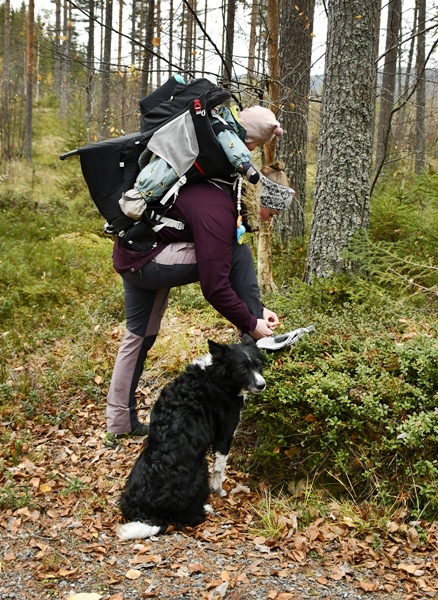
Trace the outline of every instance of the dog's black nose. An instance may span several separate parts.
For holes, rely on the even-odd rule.
[[[260,382],[256,384],[257,390],[262,391],[266,388],[266,384],[263,380],[263,382]]]

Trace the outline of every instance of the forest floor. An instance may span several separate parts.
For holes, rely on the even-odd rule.
[[[61,426],[27,420],[18,427],[6,422],[0,423],[3,444],[0,453],[6,484],[1,489],[2,505],[10,507],[0,512],[0,599],[120,600],[150,598],[257,600],[372,598],[403,600],[438,598],[438,522],[406,523],[407,512],[400,510],[379,528],[363,527],[368,515],[343,511],[341,505],[333,501],[326,512],[304,524],[298,510],[308,499],[295,497],[274,514],[269,486],[229,466],[223,486],[228,496],[210,498],[214,510],[199,527],[181,532],[170,531],[156,538],[126,542],[117,539],[116,528],[122,521],[118,505],[121,491],[141,447],[142,439],[124,439],[115,447],[106,446],[104,403],[101,398],[93,401],[86,390],[73,396],[61,389],[56,401],[69,417]],[[151,376],[159,372],[169,378],[170,369],[159,367],[161,352],[156,350],[156,362],[145,374],[146,385],[139,392],[141,399],[140,419],[145,420],[164,380]],[[240,426],[231,453],[245,453],[251,433]],[[175,337],[178,327],[176,319],[165,317],[160,343],[166,344],[169,331]],[[36,365],[25,364],[14,369],[32,371]],[[269,517],[279,532],[275,537],[269,529]],[[226,338],[227,332],[217,330],[216,339]],[[43,404],[38,411],[48,413],[50,406]],[[206,330],[201,334],[207,338],[213,334]]]
[[[228,496],[211,498],[215,512],[199,527],[181,532],[171,532],[150,540],[121,542],[114,532],[121,519],[117,504],[121,489],[142,443],[139,439],[124,439],[120,445],[110,448],[105,445],[105,426],[102,408],[93,404],[83,406],[71,428],[33,426],[33,456],[40,455],[38,461],[23,457],[16,466],[9,468],[10,479],[30,498],[26,506],[0,513],[0,528],[2,543],[0,598],[32,599],[53,598],[120,600],[131,598],[251,599],[358,598],[372,597],[410,600],[416,598],[438,598],[438,523],[423,524],[421,531],[396,519],[387,523],[387,536],[361,536],[354,519],[341,516],[335,504],[327,519],[319,519],[302,529],[293,510],[283,515],[283,532],[279,540],[267,539],[257,532],[257,511],[263,492],[250,489],[248,475],[229,468],[224,485]]]

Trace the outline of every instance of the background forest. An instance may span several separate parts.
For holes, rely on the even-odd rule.
[[[76,157],[60,163],[58,155],[88,143],[138,130],[138,100],[177,71],[187,78],[205,76],[232,90],[233,101],[248,106],[259,102],[273,109],[286,132],[278,146],[267,147],[255,158],[259,165],[280,157],[297,193],[290,213],[245,240],[253,247],[266,300],[281,317],[283,332],[313,323],[317,331],[289,349],[268,357],[266,394],[248,404],[233,461],[258,481],[266,479],[275,492],[319,506],[333,496],[357,507],[368,503],[380,515],[399,513],[417,520],[438,518],[438,312],[438,182],[437,165],[438,73],[436,63],[438,5],[431,0],[391,0],[382,7],[380,0],[328,0],[228,2],[139,0],[112,2],[58,0],[35,12],[34,0],[15,8],[6,0],[0,6],[0,67],[2,75],[0,196],[0,404],[3,445],[0,451],[0,505],[5,509],[32,505],[32,485],[13,474],[25,455],[36,461],[31,451],[37,426],[78,429],[86,413],[99,414],[102,437],[105,398],[124,322],[121,284],[111,265],[112,240],[103,234],[103,221],[89,198]],[[235,331],[205,303],[197,285],[174,291],[164,330],[149,359],[138,396],[147,412],[160,386],[194,356],[206,351],[206,339],[235,340]],[[322,46],[313,25],[316,13],[328,24],[325,56],[314,66]],[[94,484],[78,477],[73,494],[88,493]]]

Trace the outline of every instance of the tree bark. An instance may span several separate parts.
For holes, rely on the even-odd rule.
[[[152,55],[150,51],[154,48],[152,43],[155,21],[155,0],[148,0],[148,7],[146,25],[146,34],[145,45],[146,47],[144,51],[143,60],[141,81],[140,92],[140,96],[143,97],[148,94],[148,86],[152,80],[151,75]]]
[[[255,54],[257,34],[258,0],[253,0],[252,5],[250,27],[250,34],[248,52],[247,75],[247,79],[248,83],[252,86],[256,81],[255,72]]]
[[[401,0],[390,0],[388,3],[388,11],[387,30],[385,54],[385,60],[383,70],[380,100],[377,147],[376,154],[376,169],[384,162],[390,150],[391,112],[394,106],[395,89],[396,83],[397,61],[399,50],[399,36],[401,24]]]
[[[25,119],[24,146],[24,156],[27,161],[31,163],[32,157],[32,111],[33,89],[34,61],[34,0],[29,0],[28,11],[27,51],[26,85]]]
[[[227,6],[225,35],[224,62],[222,75],[224,82],[231,82],[232,76],[233,57],[234,47],[235,23],[236,4],[236,0],[227,0]]]
[[[291,238],[304,236],[305,222],[308,125],[310,87],[310,74],[312,59],[312,40],[315,0],[303,0],[298,4],[283,1],[280,22],[280,72],[283,87],[284,109],[281,116],[285,134],[279,141],[281,158],[285,163],[288,175],[296,193],[291,207],[276,218],[275,229],[283,243]]]
[[[280,73],[278,49],[279,15],[278,4],[278,0],[268,0],[267,11],[268,62],[268,94],[270,101],[272,111],[277,118],[280,86],[279,83]],[[272,270],[272,227],[270,222],[261,222],[258,239],[258,280],[260,288],[264,290],[275,290],[276,286],[273,279]],[[265,145],[264,150],[264,158],[265,164],[270,164],[275,160],[276,137],[271,142]]]
[[[2,105],[2,116],[1,120],[2,124],[1,133],[1,154],[2,160],[6,161],[10,159],[10,146],[9,123],[9,81],[10,51],[10,32],[11,28],[10,11],[10,0],[5,0],[4,11],[5,11],[4,22],[4,33],[3,56],[3,82]]]
[[[85,88],[86,98],[86,108],[87,138],[90,143],[94,137],[93,124],[95,92],[95,85],[94,81],[95,77],[95,58],[94,54],[95,32],[95,24],[94,20],[95,14],[95,0],[89,0],[88,5],[88,11],[89,15],[88,26],[87,51],[86,82]]]
[[[100,117],[100,135],[102,139],[107,138],[109,133],[110,107],[110,79],[111,67],[110,63],[111,59],[112,25],[113,5],[112,0],[106,0],[105,5],[105,25],[104,34],[103,57],[101,68],[101,94]]]
[[[55,29],[54,52],[54,92],[58,99],[60,99],[61,91],[61,71],[62,67],[61,50],[61,38],[62,32],[61,27],[61,12],[62,8],[61,4],[61,0],[55,0]]]
[[[308,250],[306,281],[311,282],[313,278],[326,278],[336,273],[349,272],[352,267],[343,256],[343,251],[348,245],[351,238],[359,229],[369,227],[370,176],[372,149],[373,100],[375,76],[374,50],[377,31],[377,0],[328,0],[328,13],[327,49],[325,62],[324,85],[315,190],[315,198]]]
[[[426,84],[425,61],[425,41],[426,4],[426,0],[417,0],[418,10],[418,33],[417,46],[416,69],[416,75],[418,79],[418,85],[416,95],[416,141],[415,148],[416,152],[415,161],[415,172],[418,176],[425,167],[425,152],[426,144],[425,135],[426,107]]]

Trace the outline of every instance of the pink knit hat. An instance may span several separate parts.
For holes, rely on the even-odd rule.
[[[283,130],[280,126],[280,123],[276,120],[273,112],[267,108],[259,106],[253,106],[255,107],[247,108],[240,112],[238,116],[240,122],[247,131],[245,142],[250,143],[256,142],[259,146],[270,142],[275,136],[279,137],[283,135]]]

